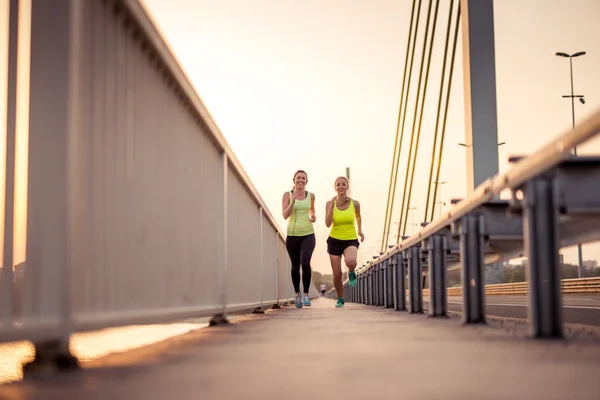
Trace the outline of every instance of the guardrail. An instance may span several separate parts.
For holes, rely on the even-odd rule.
[[[36,361],[70,359],[69,338],[72,332],[124,325],[167,322],[188,317],[212,316],[215,323],[223,320],[226,313],[263,308],[293,299],[294,293],[289,276],[289,261],[282,232],[164,41],[136,0],[90,0],[54,2],[32,1],[30,82],[29,179],[26,264],[14,277],[12,268],[2,268],[0,286],[0,341],[32,340],[36,346]],[[18,1],[10,1],[10,65],[16,68],[17,14]],[[12,226],[8,228],[4,249],[12,249]],[[16,74],[10,75],[8,90],[16,91]],[[5,252],[4,265],[13,265],[12,252]],[[7,158],[7,171],[14,171],[14,155]],[[10,95],[9,112],[14,112],[15,97]],[[13,215],[12,203],[7,202],[6,215]],[[14,123],[7,136],[14,141]],[[319,295],[313,286],[310,295]]]
[[[590,278],[581,278],[565,279],[561,280],[561,292],[564,294],[596,294],[600,293],[600,277],[592,277]],[[528,282],[517,282],[515,283],[489,284],[484,286],[485,295],[499,296],[518,295],[528,295]],[[461,287],[447,287],[447,296],[462,296],[463,292]],[[335,290],[332,289],[325,294],[326,297],[335,298]],[[430,296],[430,289],[423,288],[423,297]],[[409,291],[405,290],[405,295],[409,295]]]
[[[585,294],[600,293],[600,277],[592,277],[590,278],[583,278],[565,279],[561,280],[561,292],[564,294]],[[528,294],[528,282],[518,282],[516,283],[493,284],[485,285],[485,295],[524,295]],[[447,290],[447,296],[462,296],[462,287],[449,287]],[[423,292],[424,296],[429,296],[429,289],[424,289]]]
[[[529,318],[532,336],[537,337],[563,337],[562,314],[558,251],[561,247],[600,239],[600,157],[572,157],[569,151],[600,133],[600,110],[528,157],[511,159],[515,164],[506,172],[490,178],[475,189],[471,196],[454,204],[450,210],[372,261],[368,266],[357,269],[358,285],[351,288],[344,282],[352,301],[419,313],[423,312],[422,267],[428,267],[430,287],[430,316],[442,316],[447,314],[446,270],[448,266],[459,264],[462,276],[463,298],[463,323],[485,323],[483,266],[524,254],[529,260],[527,285],[530,296]],[[407,306],[404,295],[406,274],[408,278],[409,301]],[[498,200],[505,189],[511,192],[510,200]]]

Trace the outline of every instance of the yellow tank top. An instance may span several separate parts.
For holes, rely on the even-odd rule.
[[[357,239],[357,235],[355,225],[355,210],[353,200],[351,200],[348,209],[341,211],[337,209],[336,201],[334,201],[334,205],[332,223],[332,227],[330,233],[330,237],[340,240],[353,240]]]
[[[312,202],[310,193],[306,190],[306,198],[303,200],[296,200],[288,221],[287,232],[287,236],[306,236],[314,233],[314,229],[313,225],[310,221],[309,210]]]

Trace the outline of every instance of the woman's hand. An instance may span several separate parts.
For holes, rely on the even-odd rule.
[[[314,223],[316,221],[316,217],[315,215],[311,215],[310,218],[310,222]]]
[[[329,210],[333,210],[333,207],[337,199],[337,196],[335,196],[329,201],[328,206]]]
[[[362,232],[358,232],[358,234],[361,240],[361,242],[364,242],[364,234]]]
[[[294,204],[296,200],[301,200],[299,194],[296,192],[295,192],[291,194],[290,199],[290,203],[293,204]]]

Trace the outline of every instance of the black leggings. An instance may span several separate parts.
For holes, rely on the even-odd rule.
[[[291,273],[292,280],[294,287],[296,293],[300,292],[300,267],[302,267],[302,280],[304,289],[304,293],[308,293],[311,282],[311,267],[310,263],[313,252],[315,248],[316,242],[314,233],[306,236],[287,236],[286,241],[286,247],[292,264]]]

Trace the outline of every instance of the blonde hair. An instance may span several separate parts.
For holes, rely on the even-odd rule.
[[[293,177],[293,181],[294,183],[292,187],[292,190],[294,190],[296,189],[295,184],[295,179],[298,174],[302,173],[306,176],[306,180],[308,181],[308,177],[307,173],[303,170],[298,170],[294,173]]]
[[[348,188],[350,187],[349,185],[349,181],[347,177],[343,176],[341,176],[337,177],[334,181],[334,186],[335,188],[335,183],[336,183],[338,179],[344,179],[346,182]]]

